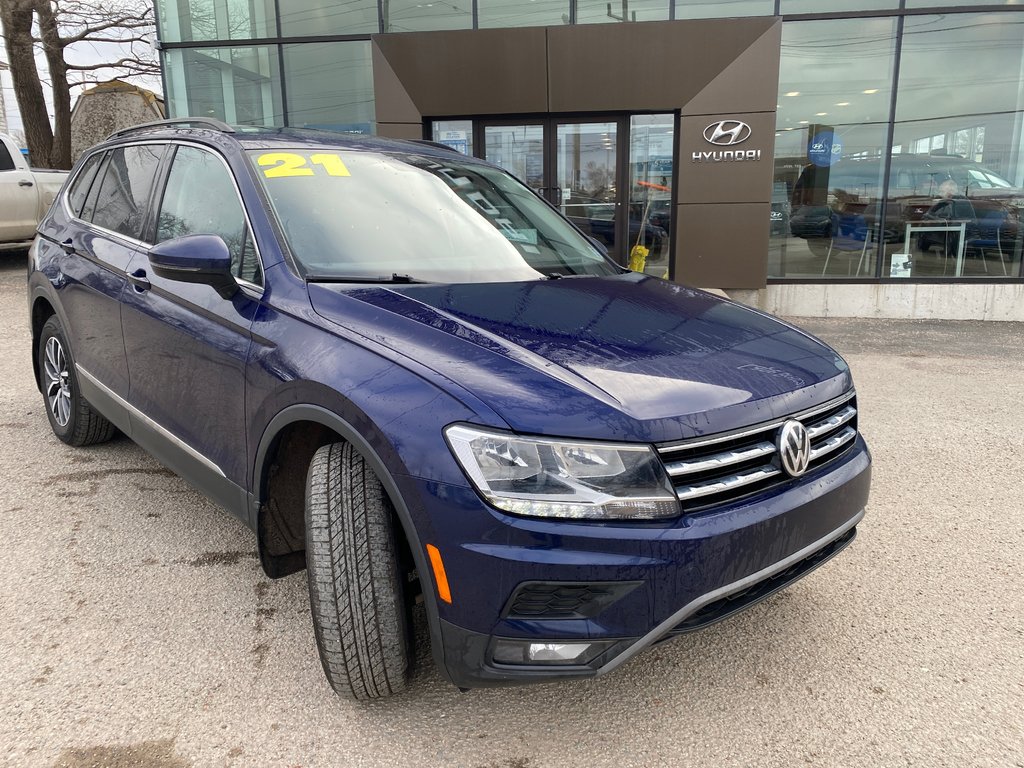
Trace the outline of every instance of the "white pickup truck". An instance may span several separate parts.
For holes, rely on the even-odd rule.
[[[37,224],[45,214],[67,176],[66,171],[31,170],[16,144],[8,135],[0,133],[0,250],[22,247],[34,238]]]

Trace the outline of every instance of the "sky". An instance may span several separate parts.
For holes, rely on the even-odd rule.
[[[67,50],[67,61],[78,64],[91,64],[116,60],[127,54],[128,46],[100,43],[78,43]],[[11,72],[0,69],[0,85],[3,91],[3,98],[9,131],[20,131],[23,126],[15,97]],[[134,77],[125,79],[159,94],[163,92],[160,77]],[[45,59],[37,50],[36,61],[40,76],[44,81],[49,79]],[[44,84],[44,89],[51,121],[53,116],[52,101],[48,85]],[[97,74],[107,79],[113,76],[113,72],[100,70]],[[72,89],[72,104],[84,87]],[[0,62],[7,62],[6,53],[0,43]],[[151,35],[155,41],[155,29]],[[141,48],[145,44],[136,44]]]

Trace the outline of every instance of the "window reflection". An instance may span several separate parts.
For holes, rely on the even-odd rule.
[[[576,20],[579,24],[633,21],[644,21],[665,20],[669,19],[669,6],[670,0],[611,0],[577,0],[577,13]]]
[[[261,270],[238,194],[224,164],[210,152],[186,146],[177,149],[166,185],[157,221],[156,243],[180,237],[199,234],[214,234],[223,239],[231,255],[232,274],[255,284],[262,283]]]
[[[472,0],[448,0],[429,2],[418,0],[381,0],[383,32],[401,32],[455,29],[466,29],[472,27]]]
[[[629,240],[627,251],[630,255],[630,268],[667,279],[669,270],[669,250],[672,215],[672,190],[674,139],[674,116],[670,114],[634,115],[630,119],[629,158],[630,183],[629,190]],[[643,252],[636,246],[643,246]]]
[[[277,46],[253,46],[225,48],[177,49],[164,51],[169,115],[181,116],[209,117],[240,125],[283,125]]]
[[[432,121],[432,140],[444,144],[465,155],[473,156],[473,122],[469,120],[449,120],[445,121]]]
[[[535,190],[546,189],[544,174],[544,127],[539,124],[527,124],[523,125],[510,125],[484,126],[484,158],[510,172]]]
[[[307,272],[327,278],[372,278],[397,274],[431,282],[489,282],[539,279],[544,276],[616,274],[617,270],[580,234],[537,197],[510,176],[488,166],[459,158],[415,154],[296,150],[289,154],[313,174],[290,176],[266,172],[276,161],[265,162],[261,150],[249,153],[293,254]]]
[[[568,24],[570,19],[570,0],[530,0],[526,3],[521,0],[478,0],[478,28],[541,26]]]
[[[141,238],[148,200],[164,147],[157,145],[138,145],[114,149],[109,152],[104,175],[87,219],[98,226],[137,239]]]
[[[309,127],[355,133],[372,133],[375,118],[370,46],[365,40],[329,43],[308,43],[283,46],[289,126]]]
[[[282,36],[312,36],[334,34],[378,33],[378,16],[376,0],[286,0],[282,0],[278,3]]]
[[[895,43],[895,21],[887,18],[791,22],[783,25],[774,174],[770,220],[769,276],[784,277],[861,277],[874,275],[876,254],[880,241],[893,242],[900,236],[898,226],[880,220]]]
[[[843,0],[839,3],[824,4],[819,0],[781,0],[780,13],[784,15],[811,13],[821,13],[825,11],[855,11],[895,9],[899,7],[899,0]]]
[[[885,277],[1008,277],[1020,275],[1024,184],[1024,113],[1021,98],[1024,63],[1024,14],[960,14],[910,17],[906,18],[888,194],[891,217],[899,226],[898,244],[888,248],[882,272]]]
[[[160,21],[161,40],[168,42],[211,40],[235,40],[273,37],[277,33],[273,0],[157,0],[157,10]]]
[[[675,19],[686,19],[753,16],[761,15],[770,16],[774,14],[775,0],[675,0]]]

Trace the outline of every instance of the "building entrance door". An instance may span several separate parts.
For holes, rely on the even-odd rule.
[[[568,115],[509,119],[443,120],[434,121],[432,137],[460,151],[480,157],[508,170],[548,200],[590,237],[604,245],[611,257],[624,266],[631,263],[630,254],[636,245],[646,246],[647,260],[633,261],[634,266],[662,277],[668,274],[669,233],[674,121],[673,114],[655,115]]]
[[[477,155],[508,170],[544,196],[587,234],[606,246],[613,257],[622,263],[625,255],[621,234],[623,203],[622,198],[623,184],[619,177],[624,170],[618,163],[621,118],[605,119],[544,118],[530,121],[478,121],[476,127],[479,137],[474,143],[478,150]]]

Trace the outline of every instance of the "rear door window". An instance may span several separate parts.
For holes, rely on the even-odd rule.
[[[974,219],[974,209],[970,202],[966,200],[958,200],[954,202],[954,218],[961,219]]]
[[[141,239],[149,199],[164,147],[160,145],[135,145],[110,150],[105,169],[97,194],[91,220],[95,225],[134,239]]]

